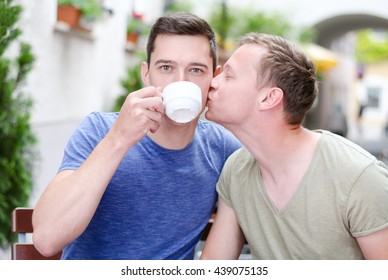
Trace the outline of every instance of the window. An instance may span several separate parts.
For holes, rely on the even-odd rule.
[[[382,89],[381,87],[368,87],[367,90],[368,102],[368,106],[374,108],[379,108],[380,106],[380,101],[381,97]]]

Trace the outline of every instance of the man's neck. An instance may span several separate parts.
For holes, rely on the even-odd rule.
[[[147,135],[156,143],[161,146],[167,149],[177,150],[185,148],[188,144],[192,142],[194,135],[197,123],[195,120],[188,124],[184,124],[180,125],[179,124],[175,124],[168,120],[163,120],[161,125],[158,130],[154,133],[149,132]]]
[[[252,149],[252,153],[258,164],[263,181],[265,187],[269,196],[274,204],[278,209],[282,209],[287,203],[298,187],[311,163],[315,153],[318,142],[321,135],[300,127],[300,131],[293,131],[287,135],[284,134],[276,136],[277,140],[269,138],[266,139],[267,142],[258,148]]]

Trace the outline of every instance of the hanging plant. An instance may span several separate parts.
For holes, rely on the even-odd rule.
[[[146,24],[144,22],[143,18],[143,14],[137,12],[133,12],[129,18],[127,24],[127,41],[131,42],[136,44],[140,36],[144,36],[149,34],[150,30],[150,27]]]
[[[64,22],[73,28],[79,28],[88,30],[92,29],[95,22],[102,20],[104,14],[104,10],[99,0],[58,0],[57,17],[57,21]]]

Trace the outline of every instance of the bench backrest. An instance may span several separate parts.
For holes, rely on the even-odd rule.
[[[61,258],[62,252],[52,257],[45,257],[39,253],[32,243],[32,234],[33,230],[32,221],[33,208],[28,208],[18,207],[13,210],[12,215],[12,232],[17,233],[18,235],[18,242],[11,244],[11,256],[12,260],[57,260]],[[215,214],[213,214],[202,234],[201,241],[205,241],[207,237],[213,222]]]
[[[33,208],[26,208],[18,207],[13,210],[11,220],[12,218],[12,232],[17,233],[18,235],[18,242],[11,244],[11,260],[57,260],[61,258],[62,252],[61,252],[54,256],[50,257],[45,257],[39,253],[32,243],[31,238],[33,230],[32,224],[32,220]]]

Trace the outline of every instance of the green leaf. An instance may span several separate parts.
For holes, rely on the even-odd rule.
[[[0,231],[0,246],[4,247],[14,240],[15,236],[11,231],[11,212],[16,207],[23,206],[27,206],[32,186],[32,168],[34,157],[33,149],[34,149],[35,138],[30,125],[30,111],[32,107],[32,100],[24,96],[20,89],[28,74],[32,69],[35,58],[29,44],[19,41],[19,37],[22,31],[18,27],[18,22],[20,18],[22,10],[21,6],[17,5],[13,5],[13,0],[4,1],[0,0],[0,222],[1,226]],[[19,53],[13,56],[9,57],[5,55],[10,47],[18,47]]]

